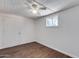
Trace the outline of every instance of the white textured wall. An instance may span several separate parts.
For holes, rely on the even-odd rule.
[[[1,21],[2,17],[0,17],[0,47],[1,49],[2,42],[1,38],[2,40],[2,19]]]
[[[39,19],[36,21],[37,31],[37,35],[38,33],[37,38],[38,40],[37,41],[52,48],[56,49],[60,51],[64,51],[63,52],[75,57],[79,57],[79,52],[78,54],[79,50],[79,45],[78,47],[79,43],[79,6],[74,8],[73,8],[69,10],[63,12],[59,14],[59,25],[60,23],[59,27],[55,28],[46,28],[45,23],[45,19],[41,18],[43,19]]]
[[[10,47],[21,44],[28,43],[34,41],[35,37],[35,31],[34,24],[34,20],[26,18],[19,16],[15,15],[1,14],[0,15],[0,40],[1,44],[0,42],[0,48],[5,48]]]

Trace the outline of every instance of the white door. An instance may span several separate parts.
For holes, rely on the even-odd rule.
[[[21,43],[22,42],[21,33],[23,22],[22,23],[23,20],[18,18],[12,17],[3,17],[4,20],[3,25],[4,23],[3,28],[4,26],[3,30],[4,29],[3,35],[3,39],[2,42],[3,48],[14,46]]]

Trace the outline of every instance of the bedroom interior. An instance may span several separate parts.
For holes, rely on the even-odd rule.
[[[78,58],[79,56],[79,52],[78,54],[79,49],[78,44],[79,46],[79,25],[79,0],[0,0],[0,58]]]

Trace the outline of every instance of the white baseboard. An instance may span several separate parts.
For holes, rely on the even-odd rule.
[[[29,42],[25,42],[17,44],[10,46],[1,46],[0,49],[3,49],[13,47],[19,45],[25,44],[33,42],[36,42],[34,41],[27,41]]]
[[[49,45],[45,43],[43,43],[39,41],[31,41],[27,42],[19,44],[13,46],[9,46],[12,47],[23,44],[34,42],[36,42],[46,46],[50,48],[58,51],[65,54],[74,58],[78,58],[78,56],[73,55],[64,51],[62,51],[56,48],[52,47]],[[8,48],[10,47],[0,47],[0,49]]]
[[[73,58],[78,58],[78,56],[73,55],[64,51],[62,51],[56,48],[50,46],[44,43],[38,41],[38,43],[42,44],[50,48],[58,51],[67,55],[72,57]]]

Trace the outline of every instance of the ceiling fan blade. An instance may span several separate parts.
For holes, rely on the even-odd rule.
[[[29,3],[32,3],[33,0],[25,0]]]
[[[31,9],[31,1],[29,0],[25,0],[24,4],[27,8]]]
[[[48,7],[47,7],[35,0],[32,0],[38,4],[36,5],[39,5],[41,10],[44,10],[48,9],[52,11],[54,11]]]
[[[48,8],[44,7],[39,8],[42,10],[46,10]]]

